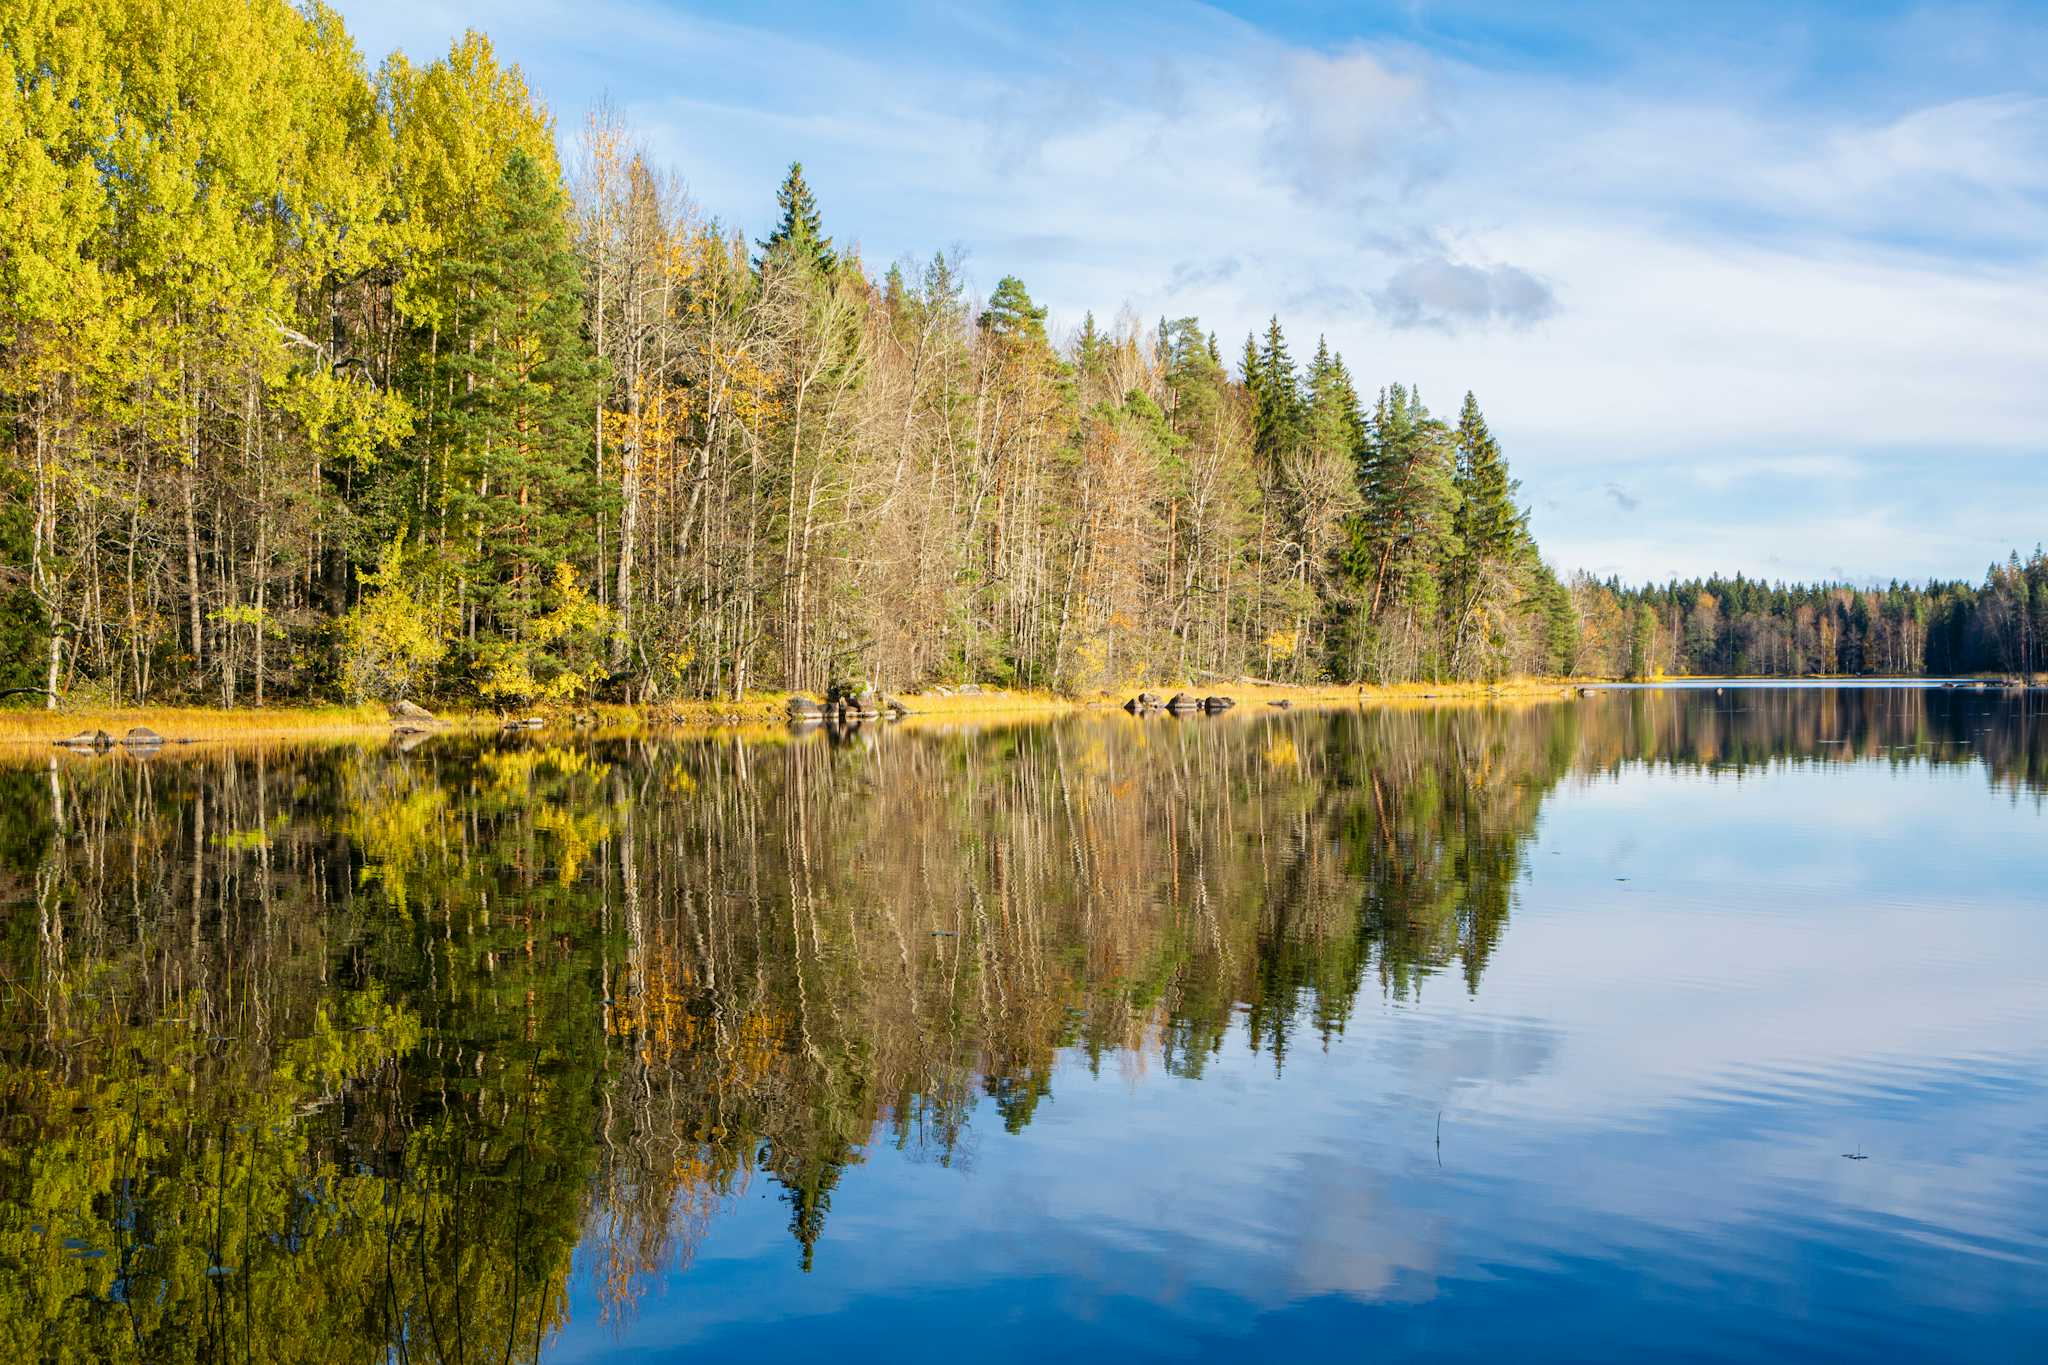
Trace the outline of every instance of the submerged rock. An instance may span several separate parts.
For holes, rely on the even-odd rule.
[[[54,741],[57,746],[78,749],[91,749],[98,750],[111,748],[114,742],[111,736],[104,730],[95,729],[81,732],[76,735]]]
[[[128,730],[122,739],[123,744],[136,747],[148,747],[162,745],[165,741],[162,735],[147,727],[137,726]]]

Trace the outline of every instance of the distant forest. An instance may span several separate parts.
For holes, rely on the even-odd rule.
[[[1619,662],[1611,655],[1591,671],[1635,674],[1809,676],[1997,673],[2029,676],[2048,669],[2048,553],[2038,548],[2024,561],[2017,553],[1990,568],[1981,586],[1956,581],[1862,589],[1847,584],[1787,585],[1743,578],[1694,580],[1637,589],[1578,580],[1573,587],[1583,619],[1617,615],[1634,621],[1628,659]]]
[[[2034,667],[2047,595],[2039,557],[1985,585],[1876,593],[1704,584],[1641,592],[1560,576],[1540,558],[1502,451],[1470,393],[1449,418],[1398,382],[1364,393],[1343,358],[1319,342],[1298,361],[1277,318],[1230,353],[1195,318],[1084,320],[1058,337],[1024,282],[1006,275],[979,298],[947,255],[872,268],[791,165],[771,230],[756,240],[710,217],[603,111],[568,138],[479,34],[422,68],[395,54],[372,72],[331,10],[273,0],[111,0],[101,5],[0,7],[0,443],[0,684],[124,704],[452,695],[498,703],[709,696],[867,679],[897,688],[966,677],[1074,693],[1200,674],[1369,682],[1710,667],[1802,672]]]

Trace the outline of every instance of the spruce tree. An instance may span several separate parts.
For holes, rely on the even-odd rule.
[[[590,424],[599,370],[583,332],[582,274],[568,231],[561,191],[547,171],[523,151],[514,150],[502,171],[496,208],[448,267],[457,287],[444,368],[453,399],[446,423],[458,476],[450,481],[451,511],[470,555],[468,594],[472,618],[516,636],[537,613],[557,563],[588,564],[599,507]]]
[[[1365,620],[1353,623],[1351,668],[1367,671],[1369,653],[1380,652],[1380,674],[1409,673],[1426,666],[1424,628],[1433,629],[1441,594],[1441,577],[1456,553],[1456,449],[1453,434],[1398,383],[1381,392],[1360,461],[1362,505],[1345,559],[1365,608]],[[1382,648],[1390,622],[1401,625],[1399,646],[1391,656]]]
[[[1277,316],[1270,318],[1264,345],[1253,352],[1252,371],[1258,377],[1250,386],[1253,399],[1253,449],[1260,460],[1270,465],[1293,448],[1301,434],[1303,408],[1294,367]]]
[[[1256,413],[1263,382],[1256,339],[1253,334],[1247,333],[1239,363],[1239,367],[1242,383]]]
[[[1447,585],[1447,622],[1453,665],[1466,676],[1495,672],[1504,642],[1502,613],[1519,601],[1521,572],[1526,566],[1525,519],[1513,501],[1518,486],[1508,475],[1505,462],[1472,393],[1465,396],[1456,433],[1456,550]]]
[[[1106,371],[1113,342],[1101,331],[1091,310],[1085,314],[1081,332],[1075,344],[1075,364],[1078,375],[1085,387],[1102,378]],[[1090,390],[1084,388],[1083,405],[1089,401]],[[1165,324],[1161,321],[1162,336]]]
[[[1525,520],[1513,501],[1520,484],[1510,478],[1499,445],[1492,437],[1473,393],[1465,394],[1457,431],[1457,486],[1460,494],[1458,524],[1464,563],[1504,563],[1517,556]]]
[[[1357,460],[1365,443],[1365,424],[1354,383],[1340,355],[1332,354],[1325,339],[1319,338],[1317,352],[1308,366],[1304,434],[1311,448]]]
[[[804,178],[801,162],[793,162],[776,196],[781,216],[775,231],[759,243],[762,266],[779,256],[828,274],[836,264],[830,238],[824,235],[819,211],[812,193]]]

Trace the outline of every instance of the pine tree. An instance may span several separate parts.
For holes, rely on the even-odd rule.
[[[777,202],[781,215],[778,225],[769,237],[759,242],[762,267],[779,255],[823,273],[832,271],[836,263],[830,239],[824,235],[819,211],[812,193],[804,178],[801,162],[793,162],[777,194]]]
[[[1014,276],[1005,275],[998,283],[979,319],[980,326],[994,337],[1046,344],[1044,324],[1049,312],[1045,306],[1035,305],[1022,281]]]

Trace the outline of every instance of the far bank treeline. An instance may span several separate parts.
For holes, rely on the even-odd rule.
[[[2025,560],[2015,553],[2003,564],[1992,564],[1981,587],[1962,582],[1894,583],[1880,589],[1840,584],[1782,584],[1737,577],[1686,581],[1638,589],[1574,582],[1574,594],[1617,620],[1631,618],[1629,666],[1632,677],[1664,674],[1800,676],[2004,673],[2029,677],[2048,669],[2048,551],[2038,548]]]
[[[1502,454],[1469,394],[1451,419],[1399,384],[1363,395],[1341,358],[1320,345],[1297,361],[1277,320],[1231,355],[1194,319],[1096,321],[1056,338],[1024,283],[1006,276],[978,299],[947,256],[875,270],[827,222],[796,166],[781,186],[779,223],[758,241],[709,218],[603,114],[579,131],[565,172],[554,126],[514,70],[473,34],[426,68],[394,55],[372,73],[331,11],[268,0],[55,1],[0,9],[0,442],[0,681],[90,701],[236,703],[429,693],[511,703],[599,695],[645,700],[870,679],[891,687],[968,677],[1074,692],[1211,671],[1307,682],[1653,669],[1671,608],[1584,579],[1567,586],[1538,558]]]

